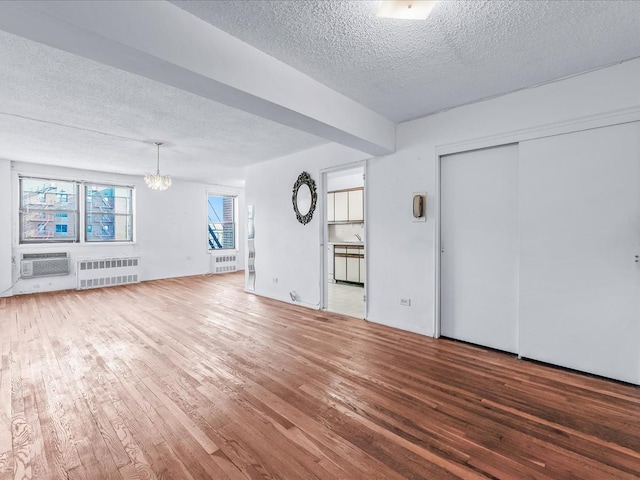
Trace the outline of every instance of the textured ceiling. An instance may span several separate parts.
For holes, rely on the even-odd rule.
[[[440,1],[427,21],[404,21],[375,18],[376,1],[314,0],[272,1],[176,1],[172,3],[396,122],[406,120],[640,56],[640,1]],[[217,103],[212,100],[0,31],[0,158],[137,175],[155,170],[155,141],[162,141],[161,170],[176,177],[216,183],[242,185],[245,165],[282,156],[325,143],[323,139]]]
[[[155,171],[156,150],[153,141],[166,142],[161,149],[161,171],[174,176],[216,183],[242,185],[245,165],[274,158],[325,143],[322,139],[263,119],[163,84],[0,31],[0,158],[22,161],[121,173],[139,174]]]
[[[427,21],[409,21],[375,18],[377,1],[314,0],[266,1],[172,1],[177,5],[394,121],[403,121],[632,58],[640,56],[640,1],[466,1],[440,1]]]

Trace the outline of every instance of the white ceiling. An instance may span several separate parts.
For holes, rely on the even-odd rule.
[[[183,178],[241,186],[244,166],[309,148],[324,143],[323,139],[261,118],[187,92],[50,47],[0,31],[0,157],[20,161],[129,174],[155,173],[157,153],[153,141],[164,141],[160,155],[162,172]]]
[[[426,22],[379,19],[374,15],[377,2],[312,0],[260,1],[171,2],[180,8],[221,29],[393,121],[398,122],[640,56],[640,2],[628,1],[518,1],[441,1]],[[0,31],[0,158],[138,175],[155,169],[155,140],[166,142],[161,151],[161,170],[177,178],[196,179],[219,184],[242,185],[244,166],[325,144],[332,136],[295,120],[280,121],[278,116],[261,115],[261,109],[234,108],[196,94],[187,87],[180,88],[93,60],[11,34]],[[184,22],[176,22],[172,36],[185,27],[184,38],[189,38]],[[252,71],[253,81],[261,81],[263,72]],[[340,112],[333,112],[339,124]]]
[[[417,118],[442,110],[640,56],[640,1],[522,0],[518,1],[452,0],[438,2],[427,21],[394,20],[375,17],[378,1],[310,0],[276,1],[237,1],[233,0],[171,2],[396,122]]]

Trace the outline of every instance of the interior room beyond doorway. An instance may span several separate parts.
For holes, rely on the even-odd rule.
[[[326,309],[334,312],[359,318],[365,318],[365,238],[364,207],[364,166],[327,173],[326,190],[327,194],[326,237],[327,250],[326,255],[327,268]]]

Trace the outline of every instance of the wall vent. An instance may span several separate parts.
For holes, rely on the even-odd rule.
[[[237,254],[231,254],[229,255],[219,255],[211,257],[211,273],[216,274],[234,272],[237,270]]]
[[[78,290],[137,283],[140,281],[139,266],[140,262],[138,257],[123,257],[121,258],[108,258],[79,260],[77,267],[77,288]]]
[[[56,252],[52,253],[29,253],[22,254],[21,265],[21,278],[32,278],[48,276],[68,275],[70,272],[70,266],[68,253],[64,252]]]

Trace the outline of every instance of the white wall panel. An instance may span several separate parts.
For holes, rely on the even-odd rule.
[[[441,158],[441,335],[514,353],[518,350],[517,326],[518,310],[518,145],[510,145],[451,155]]]
[[[635,263],[635,255],[640,255],[640,123],[632,123],[523,142],[520,149],[521,229],[520,287],[521,355],[559,365],[630,382],[640,383],[640,263]]]

